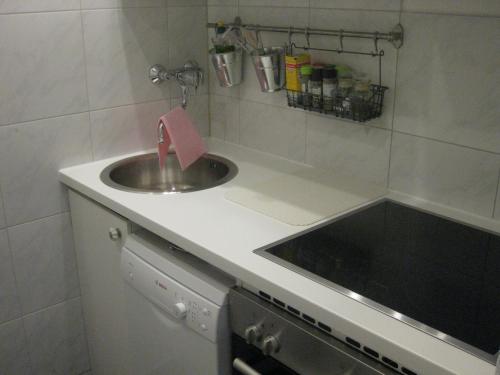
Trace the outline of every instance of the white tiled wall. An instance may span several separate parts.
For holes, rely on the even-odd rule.
[[[244,84],[228,90],[218,87],[212,74],[210,87],[211,119],[211,135],[333,171],[353,174],[368,181],[387,184],[390,188],[484,216],[500,218],[500,188],[498,184],[500,172],[500,70],[500,3],[496,0],[438,0],[318,0],[274,1],[252,0],[213,0],[208,2],[208,18],[211,23],[220,20],[230,21],[239,14],[246,23],[305,26],[320,28],[388,31],[400,21],[405,29],[405,44],[398,52],[388,43],[380,43],[384,51],[382,81],[388,88],[383,117],[362,125],[314,114],[304,114],[287,108],[284,94],[263,94],[259,90],[250,60],[246,60]],[[347,64],[369,74],[375,81],[378,67],[374,58],[313,52],[313,60]],[[370,41],[344,40],[345,48],[373,50]],[[273,35],[263,33],[264,44],[283,44],[287,35]],[[337,46],[331,38],[311,37],[312,44],[324,48]]]
[[[206,71],[207,59],[206,1],[125,0],[4,0],[0,2],[0,179],[0,374],[59,374],[72,375],[89,374],[89,363],[82,319],[70,217],[65,189],[57,181],[57,171],[63,167],[153,147],[156,136],[156,119],[180,102],[180,90],[169,82],[159,87],[148,82],[147,70],[150,65],[160,63],[169,68],[180,66],[188,59],[196,59]],[[208,82],[190,97],[189,110],[203,135],[209,135],[209,111]]]

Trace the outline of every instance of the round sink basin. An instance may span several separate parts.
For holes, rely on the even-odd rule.
[[[160,170],[157,153],[150,153],[124,159],[110,165],[103,170],[100,176],[102,181],[108,186],[125,191],[149,193],[174,193],[200,191],[220,185],[234,178],[238,171],[237,166],[232,162],[222,157],[211,154],[206,154],[186,169],[182,171],[175,152],[168,155],[164,168]]]

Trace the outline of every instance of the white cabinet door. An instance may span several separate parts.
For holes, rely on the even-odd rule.
[[[120,258],[122,246],[129,231],[129,222],[124,218],[75,192],[69,192],[75,244],[82,295],[83,309],[91,359],[92,371],[93,375],[123,375],[128,373],[126,369],[127,329],[125,302],[125,285],[120,272]],[[114,239],[110,237],[110,230],[115,234]]]

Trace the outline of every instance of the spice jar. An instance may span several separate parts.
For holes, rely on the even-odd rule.
[[[370,105],[370,101],[372,94],[369,80],[364,79],[355,82],[354,87],[350,95],[350,99],[353,113],[355,113],[357,117],[364,118],[369,115]]]
[[[305,107],[311,106],[311,101],[310,84],[311,78],[313,71],[312,66],[308,65],[301,66],[300,73],[301,91],[299,95],[298,102]]]
[[[322,98],[323,94],[322,89],[322,69],[313,67],[311,78],[309,84],[309,90],[312,95],[312,107],[316,109],[322,109]]]
[[[336,95],[337,85],[337,72],[335,68],[330,66],[323,69],[323,109],[326,111],[333,111],[334,99]]]
[[[350,94],[353,84],[352,78],[341,78],[338,82],[338,94],[339,98],[336,101],[336,110],[340,112],[348,112],[351,110],[349,93]]]

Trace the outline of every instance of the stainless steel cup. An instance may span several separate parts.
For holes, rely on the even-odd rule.
[[[285,49],[282,47],[266,47],[255,51],[251,54],[256,73],[262,92],[273,92],[281,90],[285,85]]]
[[[240,84],[242,79],[242,72],[243,68],[242,63],[242,49],[237,49],[233,52],[221,53],[216,53],[214,49],[210,50],[211,59],[216,75],[218,81],[221,87],[231,87]]]

